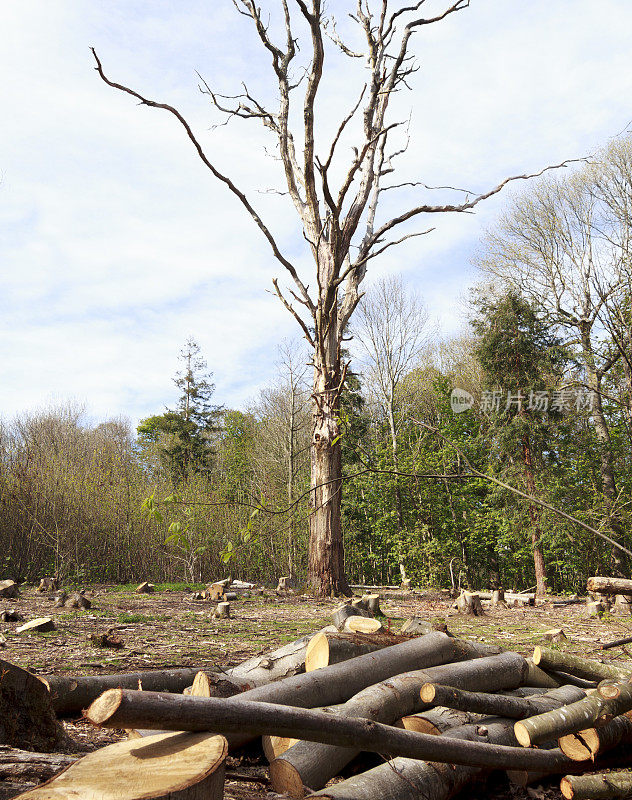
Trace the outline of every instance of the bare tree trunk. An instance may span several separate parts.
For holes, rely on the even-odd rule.
[[[545,563],[540,543],[541,531],[539,510],[530,502],[529,507],[529,514],[531,522],[531,536],[536,583],[536,597],[545,597],[547,589],[546,583],[547,579]],[[523,438],[523,455],[525,467],[525,480],[528,495],[534,496],[536,491],[531,448],[529,436],[527,432]]]

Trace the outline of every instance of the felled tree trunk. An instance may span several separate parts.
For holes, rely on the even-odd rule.
[[[39,783],[49,779],[60,771],[78,760],[78,756],[58,753],[50,753],[32,752],[0,745],[0,780],[10,779],[24,781],[32,781]]]
[[[4,660],[0,660],[0,744],[42,752],[67,751],[77,749],[56,718],[46,686],[38,677]]]
[[[592,760],[599,754],[607,751],[621,743],[632,741],[632,721],[626,716],[620,716],[615,718],[603,727],[583,729],[573,734],[568,734],[559,738],[558,743],[561,750],[570,758],[575,761],[581,761]]]
[[[533,658],[527,658],[528,671],[528,675],[525,682],[527,685],[540,688],[556,688],[560,686],[560,682],[554,677],[536,665]]]
[[[445,665],[400,675],[368,687],[353,697],[338,710],[339,716],[364,718],[390,724],[401,718],[423,709],[425,705],[420,696],[421,689],[431,675],[433,681],[471,689],[494,690],[518,686],[526,673],[526,666],[523,658],[516,653],[504,653],[498,656]],[[296,744],[271,764],[270,773],[273,785],[277,792],[296,791],[296,787],[303,785],[315,790],[320,789],[360,752],[360,748],[349,749],[305,741]]]
[[[150,691],[181,692],[194,681],[197,670],[192,668],[145,671],[144,672],[86,676],[42,676],[43,683],[48,686],[53,708],[59,717],[79,713],[102,693],[108,689],[120,687],[138,689],[140,684],[142,688]]]
[[[431,735],[439,735],[452,728],[474,723],[482,719],[482,715],[439,706],[417,714],[404,716],[401,720],[401,724],[406,730],[410,730]]]
[[[632,793],[632,771],[626,770],[625,771],[611,772],[596,775],[566,776],[561,780],[560,787],[563,796],[569,800],[599,800],[615,798],[628,798]]]
[[[120,800],[219,800],[224,797],[224,762],[228,751],[225,737],[204,733],[167,733],[145,738],[121,741],[91,753],[69,767],[46,783],[21,795],[21,800],[76,800],[80,798],[114,797]]]
[[[421,690],[421,698],[425,703],[466,711],[515,719],[522,719],[540,714],[580,700],[585,697],[585,693],[577,687],[566,686],[551,690],[545,694],[528,698],[519,698],[502,695],[468,691],[440,684],[425,684]]]
[[[602,664],[594,660],[581,658],[572,654],[543,647],[535,647],[533,658],[534,663],[544,669],[550,669],[565,672],[589,680],[620,680],[625,681],[632,678],[632,670],[610,664]]]
[[[336,608],[332,614],[333,623],[338,630],[343,630],[346,620],[352,617],[359,616],[369,618],[372,616],[370,611],[359,606],[355,606],[350,603],[348,603]]]
[[[305,668],[307,672],[341,662],[368,653],[374,652],[388,646],[408,641],[410,637],[388,633],[383,631],[368,635],[324,630],[312,637],[307,646],[305,658]]]
[[[632,709],[632,685],[628,683],[602,684],[594,693],[577,702],[567,705],[562,709],[553,710],[515,723],[515,735],[522,747],[529,747],[540,742],[558,738],[567,734],[577,732],[596,725],[604,725],[615,717]]]
[[[372,634],[384,629],[380,621],[376,619],[359,616],[351,616],[346,619],[344,625],[343,629],[345,632],[365,634]]]
[[[632,580],[619,578],[595,576],[588,579],[587,584],[588,591],[611,595],[632,595]]]

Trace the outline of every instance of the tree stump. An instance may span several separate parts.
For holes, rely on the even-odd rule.
[[[562,628],[556,628],[548,630],[542,634],[542,640],[550,642],[559,642],[568,639],[564,632]]]
[[[22,615],[14,609],[4,609],[0,614],[0,622],[15,622],[22,621],[23,619]]]
[[[206,597],[210,600],[214,602],[220,601],[223,599],[225,590],[226,582],[219,582],[211,584],[207,587],[206,592]]]
[[[505,596],[503,588],[498,588],[492,592],[491,601],[491,606],[494,607],[500,606],[502,607],[506,607]]]
[[[92,603],[83,594],[79,592],[75,592],[66,600],[65,606],[69,608],[76,608],[87,609],[91,608]]]
[[[457,600],[457,608],[459,613],[476,616],[483,616],[484,614],[479,595],[475,593],[464,591]]]
[[[366,594],[362,596],[362,600],[366,608],[372,615],[377,616],[382,615],[382,613],[379,602],[380,602],[380,598],[379,594]]]
[[[42,578],[39,583],[37,590],[37,592],[41,593],[48,592],[54,592],[58,590],[58,580],[55,576],[50,578]]]
[[[600,618],[607,612],[608,608],[603,602],[599,601],[594,601],[586,603],[586,615],[590,618]]]
[[[2,597],[10,599],[17,598],[19,594],[18,586],[15,581],[11,580],[4,580],[0,582],[0,597]]]
[[[224,737],[208,733],[163,733],[140,739],[134,738],[115,743],[87,755],[44,784],[19,796],[23,800],[78,800],[201,800],[221,800],[224,795],[224,763],[227,752],[227,743]]]
[[[61,590],[57,592],[56,597],[54,604],[54,607],[58,608],[64,606],[66,601],[68,597],[66,590]]]
[[[138,585],[136,589],[136,593],[140,594],[151,593],[154,591],[154,585],[150,583],[145,581]]]
[[[413,635],[423,635],[431,632],[435,629],[432,623],[417,617],[413,617],[406,620],[402,625],[400,629],[400,634]]]
[[[217,619],[226,619],[230,618],[230,602],[219,602],[217,607],[212,616]]]
[[[37,632],[41,633],[55,630],[56,627],[53,621],[50,617],[43,617],[34,619],[17,628],[16,629],[15,633]]]
[[[293,581],[290,576],[283,576],[279,578],[276,592],[283,592],[291,590],[294,588]]]

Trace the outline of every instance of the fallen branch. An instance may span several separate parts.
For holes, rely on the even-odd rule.
[[[563,796],[569,800],[598,800],[616,798],[628,798],[632,793],[632,771],[610,772],[606,774],[576,776],[568,775],[561,780],[560,787]]]
[[[632,670],[610,664],[602,664],[596,661],[579,657],[569,653],[544,647],[535,647],[533,658],[534,663],[542,668],[565,672],[584,679],[601,681],[606,680],[626,681],[632,679]]]
[[[447,686],[428,683],[421,688],[421,699],[427,703],[465,711],[516,719],[522,719],[540,714],[583,699],[586,695],[581,689],[571,686],[564,686],[550,691],[545,694],[528,698],[516,698],[503,695],[468,691]]]

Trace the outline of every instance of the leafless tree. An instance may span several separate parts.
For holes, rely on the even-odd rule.
[[[408,292],[400,276],[391,276],[382,279],[367,291],[358,307],[352,331],[358,346],[358,355],[366,389],[388,424],[394,470],[398,471],[398,432],[406,401],[406,394],[403,390],[404,379],[417,366],[423,351],[429,346],[429,314],[421,298],[415,292]],[[401,493],[396,483],[395,491],[396,511],[398,530],[403,528]]]
[[[470,0],[448,0],[440,12],[424,16],[425,0],[392,3],[387,0],[357,0],[349,17],[364,42],[355,52],[338,34],[333,20],[326,17],[322,0],[276,0],[271,4],[280,17],[278,26],[253,0],[232,0],[237,11],[253,26],[262,48],[269,56],[279,103],[272,109],[245,87],[233,97],[221,94],[204,79],[200,87],[226,119],[241,118],[260,123],[275,139],[286,188],[298,216],[308,248],[315,263],[315,278],[310,283],[301,276],[295,264],[283,253],[277,239],[245,193],[223,172],[206,152],[186,118],[172,105],[151,100],[137,91],[109,79],[95,51],[97,73],[110,86],[128,94],[144,105],[165,110],[177,119],[205,166],[240,202],[260,230],[292,284],[284,291],[276,278],[273,282],[276,295],[295,319],[313,351],[313,426],[311,460],[312,512],[310,520],[309,577],[313,589],[320,594],[349,592],[344,570],[340,509],[342,472],[338,416],[340,395],[347,373],[341,350],[347,327],[361,296],[360,288],[370,260],[406,240],[428,232],[427,225],[413,226],[428,214],[470,211],[512,181],[534,176],[524,174],[507,178],[485,192],[457,192],[455,202],[438,205],[428,201],[425,184],[409,180],[388,184],[397,155],[405,151],[406,143],[393,143],[393,135],[404,130],[402,121],[392,120],[389,113],[392,97],[408,87],[417,67],[410,49],[414,36],[424,29],[468,8]],[[333,50],[363,65],[355,101],[328,143],[316,145],[316,108],[323,75]],[[406,186],[419,193],[416,199],[393,216],[381,219],[377,211],[384,192]],[[341,167],[340,148],[357,115],[362,120],[347,167]],[[340,75],[340,65],[332,58],[335,74]]]

